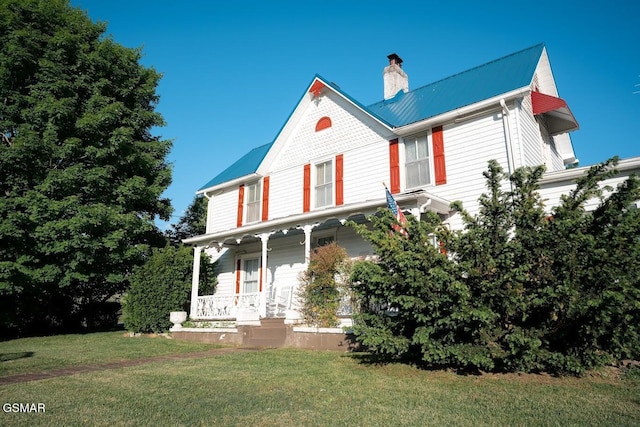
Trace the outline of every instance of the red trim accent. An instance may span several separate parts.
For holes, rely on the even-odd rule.
[[[531,94],[533,113],[535,115],[543,114],[544,113],[562,108],[567,108],[567,103],[563,99],[541,93],[536,91],[532,91]]]
[[[332,122],[330,118],[327,116],[323,116],[325,117],[320,118],[317,123],[315,129],[316,132],[320,131],[324,129],[329,128],[332,126]]]
[[[432,140],[434,161],[435,183],[437,185],[447,184],[446,173],[446,167],[444,149],[443,130],[442,126],[432,128]]]
[[[311,164],[304,164],[303,185],[303,212],[310,212],[311,192]]]
[[[243,224],[243,218],[244,196],[244,185],[239,185],[238,196],[237,217],[237,227],[241,227]]]
[[[267,221],[269,212],[269,194],[270,178],[271,177],[267,176],[263,178],[262,199],[262,218],[261,216],[262,221]]]
[[[335,162],[336,166],[336,205],[344,205],[343,176],[343,154],[341,154],[336,156]]]
[[[399,147],[398,138],[389,141],[389,150],[390,172],[390,191],[392,194],[396,194],[400,192],[400,166],[399,151]]]
[[[242,264],[241,259],[237,259],[236,264],[236,286],[235,293],[238,294],[240,293],[241,276],[241,272]]]
[[[315,96],[313,97],[318,97],[325,86],[321,81],[316,79],[309,90],[309,92],[313,94]]]
[[[262,259],[260,260],[259,275],[259,292],[262,292],[263,284],[262,264]]]

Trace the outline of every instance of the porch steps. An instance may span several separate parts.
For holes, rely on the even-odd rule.
[[[286,340],[288,327],[284,322],[284,318],[270,318],[266,319],[261,319],[261,326],[244,326],[241,331],[242,335],[242,347],[261,348],[275,348],[284,347]]]

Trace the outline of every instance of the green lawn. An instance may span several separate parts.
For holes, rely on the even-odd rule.
[[[66,425],[228,426],[243,425],[274,426],[443,426],[456,425],[471,426],[494,425],[525,426],[535,425],[582,426],[640,426],[640,380],[622,379],[613,377],[559,378],[531,375],[506,375],[462,376],[443,371],[430,372],[403,365],[370,365],[361,363],[359,357],[341,353],[280,349],[254,352],[229,353],[213,357],[159,362],[133,367],[74,375],[0,387],[0,402],[45,403],[47,412],[36,414],[0,413],[0,426],[22,425],[37,426]],[[163,339],[169,345],[162,350],[176,346],[176,351],[184,351],[183,343]],[[135,339],[106,334],[106,342]],[[138,339],[142,344],[157,345],[153,339]],[[97,353],[102,335],[97,335],[95,345]],[[0,343],[0,348],[13,342]]]
[[[64,368],[77,365],[100,364],[125,360],[189,352],[196,352],[214,348],[215,346],[204,344],[182,342],[168,339],[162,336],[149,336],[129,337],[126,332],[117,332],[53,336],[47,337],[27,338],[0,342],[0,377],[16,374],[29,373]]]

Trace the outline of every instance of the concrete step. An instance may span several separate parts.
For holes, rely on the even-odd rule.
[[[284,324],[284,319],[273,319],[261,319],[261,326],[247,326],[242,328],[242,343],[243,347],[272,348],[276,348],[284,346],[287,335],[287,325]]]

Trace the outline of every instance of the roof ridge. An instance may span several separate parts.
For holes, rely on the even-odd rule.
[[[407,92],[407,94],[413,93],[428,87],[459,76],[482,68],[497,62],[503,61],[511,57],[522,54],[524,52],[545,47],[545,43],[540,43],[503,56],[471,68],[462,71],[421,86]],[[394,97],[376,102],[366,107],[369,108],[382,104],[382,105],[392,103],[402,97]]]

